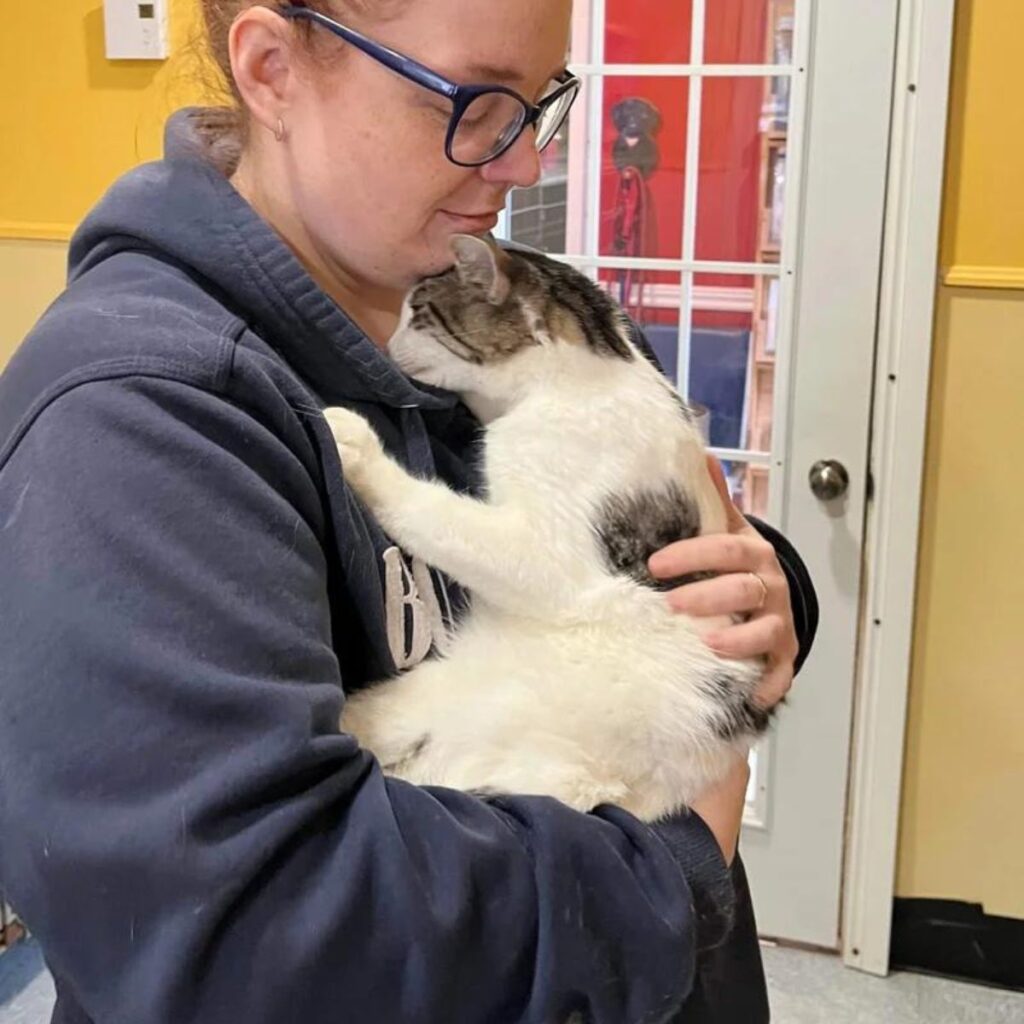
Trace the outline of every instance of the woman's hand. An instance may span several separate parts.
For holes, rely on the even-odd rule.
[[[716,839],[727,865],[731,865],[736,853],[746,800],[746,795],[750,774],[749,762],[746,758],[738,757],[735,763],[727,776],[708,790],[692,803],[690,809],[702,819]]]
[[[799,651],[792,612],[789,585],[772,546],[751,526],[732,502],[720,464],[709,455],[707,465],[722,499],[728,519],[727,533],[697,537],[672,544],[651,557],[648,568],[656,578],[665,579],[701,572],[715,572],[714,578],[687,584],[670,592],[668,598],[674,610],[698,617],[727,616],[739,613],[749,616],[745,621],[710,634],[705,638],[707,645],[723,657],[740,659],[765,656],[767,669],[755,697],[764,708],[772,708],[788,693],[793,681],[795,660]]]

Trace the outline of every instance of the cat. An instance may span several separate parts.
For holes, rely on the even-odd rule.
[[[437,785],[485,794],[512,793],[550,795],[583,812],[610,802],[649,822],[673,814],[718,780],[769,722],[753,697],[764,666],[758,661],[724,661],[701,638],[716,622],[674,613],[646,565],[650,554],[676,540],[726,530],[725,510],[707,467],[704,444],[684,402],[633,342],[624,315],[589,278],[538,253],[503,250],[481,237],[456,236],[453,269],[421,282],[409,294],[387,351],[408,376],[458,393],[483,424],[484,497],[457,493],[441,482],[415,478],[385,452],[370,424],[345,408],[326,409],[346,480],[395,543],[462,584],[472,594],[468,612],[431,658],[407,672],[348,697],[340,725],[376,755],[387,774],[421,785]]]

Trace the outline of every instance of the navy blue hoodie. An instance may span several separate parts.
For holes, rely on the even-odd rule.
[[[475,423],[453,396],[411,384],[313,282],[287,248],[213,167],[184,151],[126,175],[89,216],[72,242],[69,284],[0,377],[0,883],[42,945],[59,993],[55,1020],[65,1024],[222,1022],[560,1024],[574,1009],[596,1024],[664,1021],[676,1015],[714,949],[756,963],[752,919],[734,932],[735,887],[707,827],[694,815],[652,828],[613,808],[581,815],[550,799],[510,797],[489,801],[386,779],[373,759],[336,728],[345,692],[406,666],[423,654],[419,617],[427,604],[456,616],[461,600],[454,587],[398,553],[347,489],[321,407],[341,403],[369,416],[390,449],[412,469],[471,489]],[[793,551],[775,536],[792,584],[805,653],[813,630],[813,592]]]

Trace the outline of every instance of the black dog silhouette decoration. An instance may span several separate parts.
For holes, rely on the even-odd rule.
[[[618,132],[613,148],[613,161],[620,173],[629,168],[636,169],[645,180],[657,169],[660,157],[659,148],[654,137],[662,128],[662,117],[655,106],[643,98],[626,98],[615,104],[611,111],[612,120]]]

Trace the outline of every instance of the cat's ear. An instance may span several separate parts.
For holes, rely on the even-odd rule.
[[[508,258],[498,246],[479,237],[461,234],[452,236],[451,244],[459,276],[466,283],[480,288],[485,292],[490,303],[500,305],[506,301],[511,289],[511,282],[506,271]]]

